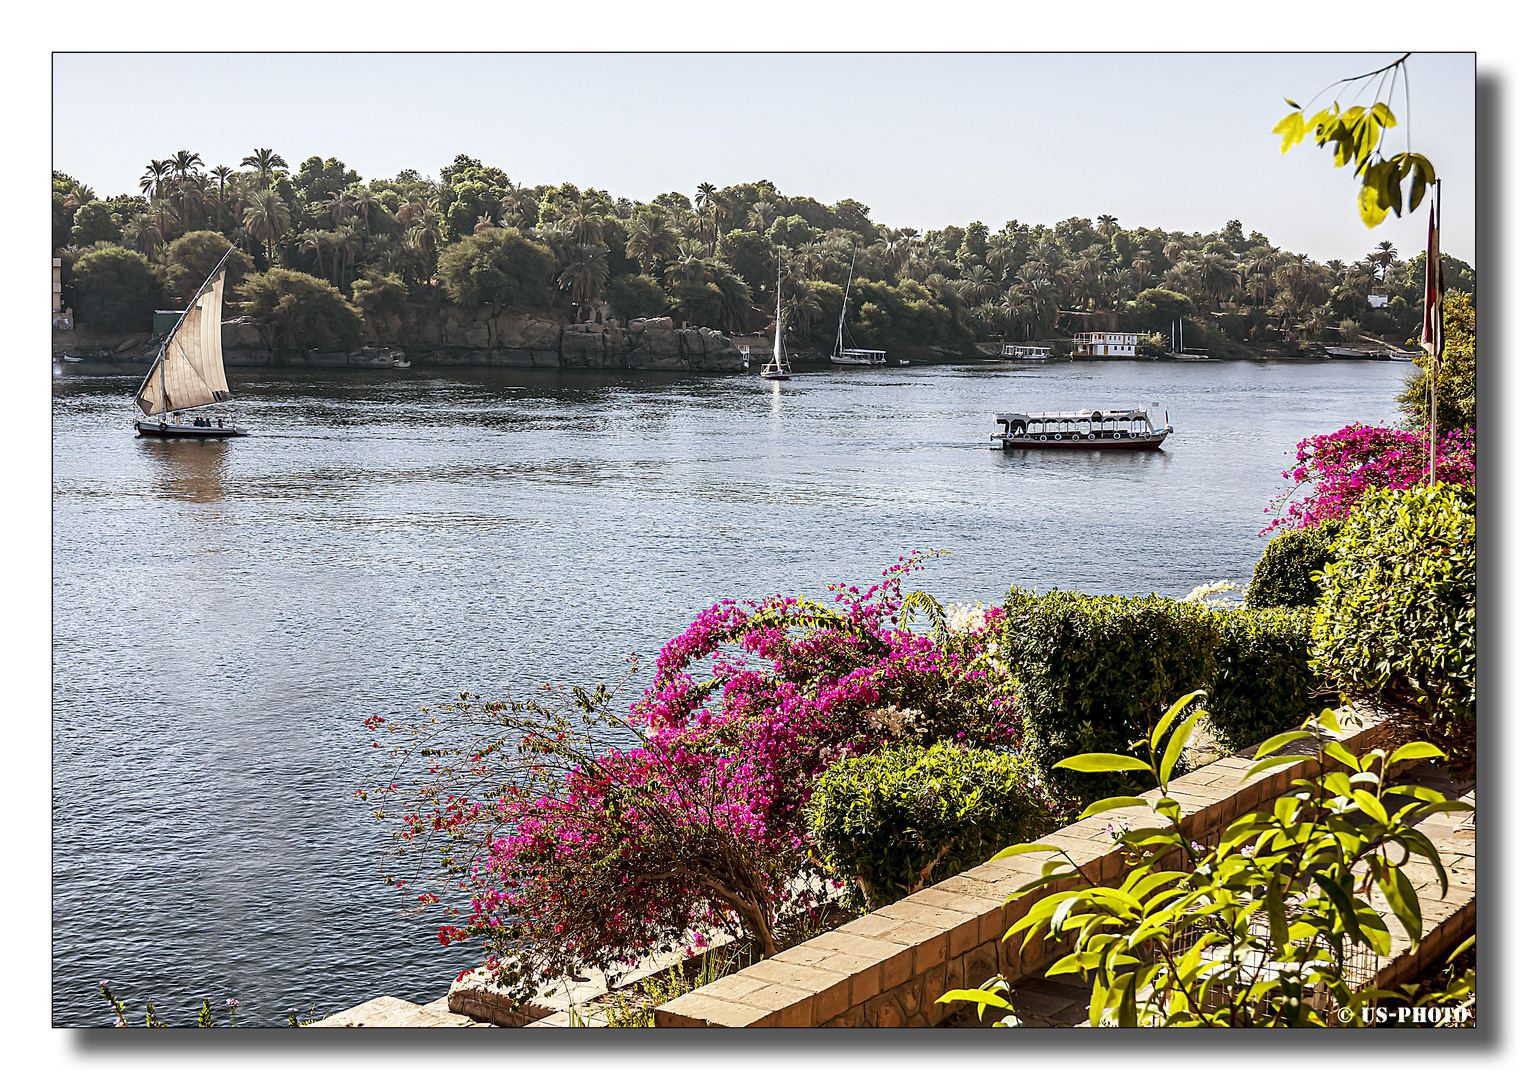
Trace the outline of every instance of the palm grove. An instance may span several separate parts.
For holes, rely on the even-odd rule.
[[[1291,349],[1368,334],[1413,335],[1419,322],[1424,256],[1403,260],[1389,242],[1352,264],[1284,252],[1234,219],[1211,234],[1123,227],[1109,214],[1040,226],[1010,221],[997,231],[980,222],[923,232],[877,224],[864,204],[786,195],[767,180],[723,187],[701,182],[692,198],[673,191],[644,203],[571,184],[520,186],[500,169],[460,154],[432,180],[411,169],[368,184],[336,158],[309,157],[294,169],[271,149],[256,149],[233,169],[186,150],[148,163],[136,193],[103,198],[74,176],[52,173],[52,243],[61,265],[65,299],[84,329],[143,331],[154,307],[174,306],[199,284],[231,243],[230,280],[245,313],[269,323],[281,348],[350,349],[415,305],[434,310],[447,303],[577,321],[604,303],[621,319],[666,315],[733,333],[760,331],[772,323],[778,264],[785,324],[792,348],[821,351],[833,340],[852,257],[855,271],[847,324],[857,344],[915,355],[969,354],[977,342],[1054,338],[1082,328],[1095,313],[1115,313],[1118,329],[1144,332],[1143,352],[1163,351],[1171,324],[1184,319],[1186,342],[1234,358],[1258,343],[1283,342]],[[1473,299],[1474,272],[1445,255],[1445,281]],[[1388,293],[1389,305],[1375,309],[1368,297]]]

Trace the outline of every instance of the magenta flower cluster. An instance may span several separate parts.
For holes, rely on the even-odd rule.
[[[584,964],[627,963],[656,948],[691,943],[696,934],[728,929],[772,951],[776,915],[809,863],[810,842],[803,815],[816,780],[831,763],[899,739],[958,739],[971,745],[1017,748],[1022,723],[1006,674],[991,656],[999,612],[995,607],[962,634],[908,627],[901,580],[923,560],[916,552],[867,588],[831,585],[832,604],[778,595],[758,602],[725,601],[708,608],[661,650],[651,686],[629,709],[625,722],[637,745],[605,752],[572,768],[564,785],[550,795],[507,794],[493,816],[506,824],[472,870],[472,909],[465,927],[441,927],[441,942],[477,937],[522,948],[531,940]],[[529,751],[558,752],[532,740]]]
[[[1291,489],[1267,509],[1271,513],[1284,507],[1285,513],[1262,531],[1302,527],[1328,520],[1346,520],[1352,508],[1367,491],[1376,488],[1403,490],[1428,484],[1430,451],[1427,434],[1354,424],[1334,433],[1309,437],[1296,446],[1296,464],[1281,475],[1294,483]],[[1437,452],[1436,475],[1439,481],[1473,486],[1475,474],[1474,430],[1463,430],[1440,436]],[[1310,494],[1285,506],[1291,496],[1306,484],[1314,486]]]

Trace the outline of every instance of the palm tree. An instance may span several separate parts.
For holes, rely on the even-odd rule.
[[[215,206],[216,214],[216,227],[218,231],[222,231],[221,217],[223,212],[225,187],[229,177],[233,174],[233,170],[225,165],[220,165],[210,170],[210,175],[216,179],[218,184],[218,194]]]
[[[1145,275],[1152,269],[1152,263],[1148,252],[1143,250],[1138,252],[1131,268],[1136,270],[1138,277],[1137,285],[1138,291],[1145,290]]]
[[[171,226],[179,221],[179,216],[174,206],[166,199],[154,198],[149,201],[149,213],[153,216],[161,236],[167,235]]]
[[[567,266],[557,278],[557,285],[568,292],[571,301],[581,307],[602,296],[608,277],[608,249],[603,243],[575,244]]]
[[[65,207],[72,210],[76,210],[80,207],[96,199],[95,191],[87,185],[75,183],[64,200]]]
[[[344,289],[348,283],[348,279],[356,258],[363,249],[363,239],[361,234],[347,221],[331,234],[333,238],[333,258],[340,266],[338,287]]]
[[[1163,248],[1163,253],[1172,265],[1176,267],[1180,261],[1184,258],[1184,246],[1178,240],[1170,240]]]
[[[133,215],[123,227],[122,238],[124,245],[152,258],[153,254],[163,243],[163,237],[153,218],[149,214],[140,212]]]
[[[748,216],[748,226],[763,235],[779,214],[773,204],[762,200],[753,204]]]
[[[151,159],[140,182],[140,189],[144,196],[151,201],[161,197],[161,187],[170,174],[171,170],[171,162],[167,160]]]
[[[1398,254],[1393,243],[1387,240],[1378,243],[1377,249],[1370,257],[1373,261],[1382,271],[1387,270],[1392,263],[1397,259]]]
[[[315,267],[318,276],[327,277],[324,271],[324,249],[326,245],[326,239],[324,234],[315,229],[309,229],[302,232],[298,238],[299,250],[311,253],[315,261]]]
[[[242,223],[253,239],[265,244],[267,264],[273,259],[273,245],[276,239],[285,233],[291,222],[290,210],[280,196],[267,188],[256,194],[243,212]]]
[[[673,261],[666,273],[666,281],[671,286],[678,284],[709,280],[710,270],[703,244],[699,240],[679,239]]]
[[[647,273],[656,276],[661,263],[671,257],[677,249],[678,237],[659,212],[650,209],[639,212],[631,221],[625,255],[639,261]]]
[[[275,168],[288,168],[287,162],[278,154],[269,149],[257,148],[254,152],[241,160],[241,165],[252,167],[256,171],[262,188],[269,187]]]
[[[823,314],[820,302],[805,281],[791,281],[783,306],[787,327],[795,327],[799,332],[799,341],[809,337],[812,321]]]
[[[336,227],[349,220],[353,215],[351,200],[345,193],[339,193],[329,200],[326,206]]]
[[[1115,233],[1119,232],[1118,219],[1110,215],[1098,215],[1097,219],[1099,233],[1107,239],[1112,238]]]
[[[957,287],[958,293],[968,308],[975,308],[993,298],[998,292],[998,286],[990,269],[982,264],[973,264],[965,269]]]
[[[370,236],[370,216],[382,207],[381,201],[367,185],[358,188],[352,198],[352,206],[357,216],[362,220],[363,230],[368,237]]]
[[[171,167],[177,179],[183,180],[188,177],[195,167],[204,163],[198,153],[182,150],[175,153],[171,160]]]

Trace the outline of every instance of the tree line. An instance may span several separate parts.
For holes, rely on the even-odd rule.
[[[1038,226],[1010,220],[998,230],[979,222],[924,231],[875,223],[867,206],[848,198],[831,205],[781,191],[768,180],[722,187],[701,182],[692,196],[670,191],[643,202],[572,184],[522,186],[498,168],[461,153],[433,179],[411,169],[368,183],[337,158],[308,157],[294,169],[272,149],[257,148],[234,169],[185,150],[147,164],[137,192],[103,199],[74,176],[52,173],[52,241],[63,268],[65,299],[84,328],[145,330],[153,306],[176,305],[210,268],[211,251],[237,248],[230,276],[249,313],[277,321],[278,340],[296,347],[344,347],[361,339],[368,323],[416,304],[516,309],[576,322],[606,304],[618,319],[665,315],[734,333],[760,332],[772,325],[777,277],[791,347],[822,350],[831,343],[853,260],[848,329],[858,345],[893,350],[969,350],[979,341],[1033,340],[1067,335],[1097,313],[1114,313],[1120,329],[1145,332],[1147,350],[1164,348],[1170,325],[1184,319],[1186,342],[1233,356],[1254,342],[1287,341],[1294,348],[1367,334],[1412,335],[1420,319],[1423,255],[1404,260],[1388,240],[1353,264],[1286,252],[1234,219],[1212,234],[1123,225],[1107,214]],[[1466,263],[1444,256],[1446,284],[1474,296],[1474,272]],[[1390,297],[1385,307],[1370,306],[1377,292]]]

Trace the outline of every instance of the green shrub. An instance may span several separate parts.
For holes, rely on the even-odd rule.
[[[1033,766],[1015,755],[940,741],[926,750],[913,746],[896,746],[837,762],[822,775],[808,808],[808,823],[821,855],[833,873],[858,883],[871,907],[882,906],[978,864],[1008,842],[1040,836],[1054,827],[1054,820],[1033,780]]]
[[[297,350],[347,351],[360,344],[363,327],[361,316],[331,283],[300,272],[274,268],[247,277],[240,289],[246,304],[245,312],[270,324],[278,348]]]
[[[1067,756],[1092,752],[1126,753],[1131,743],[1145,737],[1152,722],[1185,691],[1211,683],[1217,630],[1209,609],[1160,596],[1098,596],[1058,591],[1040,595],[1016,588],[1010,591],[1005,610],[1006,655],[1024,717],[1024,747],[1062,791],[1084,799],[1133,792],[1128,780],[1109,774],[1052,773],[1050,767]]]
[[[1403,491],[1376,488],[1355,506],[1335,546],[1332,561],[1320,581],[1322,597],[1314,612],[1312,661],[1318,673],[1344,693],[1377,697],[1408,712],[1418,723],[1424,736],[1444,751],[1450,766],[1467,773],[1473,769],[1475,716],[1475,495],[1472,487],[1442,483]]]
[[[1256,744],[1272,736],[1300,726],[1317,707],[1314,701],[1315,676],[1310,667],[1311,642],[1310,635],[1311,615],[1308,611],[1280,609],[1258,610],[1234,609],[1212,612],[1218,635],[1214,658],[1214,675],[1208,685],[1207,725],[1225,750],[1234,752]]]
[[[152,325],[154,308],[159,296],[159,285],[146,258],[138,252],[115,246],[106,246],[85,251],[72,265],[77,319],[82,327],[94,330],[119,331],[148,331]]]
[[[1332,548],[1343,523],[1339,520],[1328,520],[1307,527],[1288,530],[1274,537],[1256,565],[1244,597],[1248,608],[1311,607],[1319,600],[1319,590],[1314,580],[1331,556]]]

